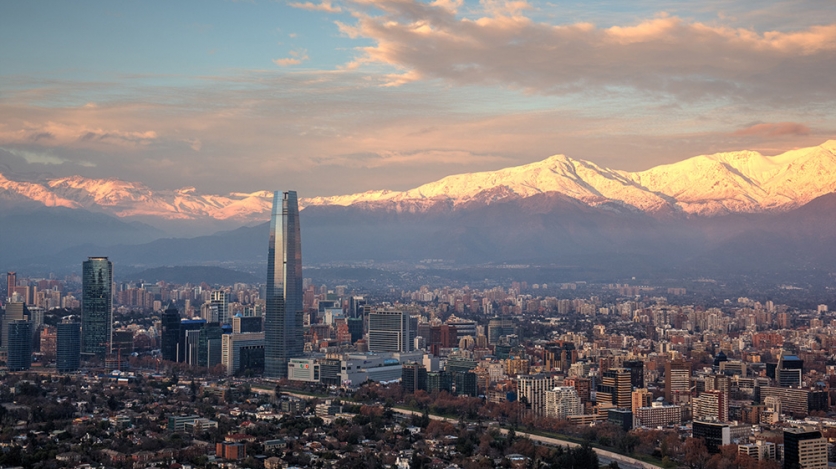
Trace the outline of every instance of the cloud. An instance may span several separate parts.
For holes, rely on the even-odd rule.
[[[48,153],[34,151],[0,147],[1,149],[18,157],[23,158],[28,164],[56,165],[60,165],[68,163],[72,163],[86,167],[95,167],[95,164],[88,161],[73,161]]]
[[[343,11],[339,6],[334,6],[330,0],[322,0],[321,3],[316,4],[311,2],[299,2],[287,3],[291,7],[303,9],[311,11],[321,11],[329,13],[338,13]]]
[[[290,53],[290,57],[287,58],[275,59],[273,61],[276,65],[283,66],[297,65],[309,59],[307,51],[303,49],[292,51]]]
[[[793,136],[805,136],[810,134],[810,128],[806,125],[800,123],[790,122],[781,122],[779,123],[761,123],[752,125],[734,132],[732,136],[763,136],[770,137],[790,135]]]
[[[199,152],[202,148],[202,142],[200,139],[194,138],[196,139],[187,139],[186,142],[189,143],[191,149],[197,152]]]
[[[602,28],[589,23],[552,24],[537,22],[526,16],[529,4],[519,1],[484,0],[480,12],[465,17],[456,13],[456,8],[439,2],[428,4],[418,0],[367,0],[359,3],[375,8],[359,8],[352,13],[356,19],[351,23],[336,22],[342,33],[351,38],[372,40],[374,45],[359,48],[359,55],[346,65],[347,70],[374,64],[385,64],[398,70],[389,77],[389,86],[400,86],[420,80],[441,79],[456,85],[497,85],[537,94],[556,95],[613,93],[694,100],[723,99],[815,103],[836,98],[836,88],[832,86],[832,68],[836,60],[836,24],[814,26],[795,31],[760,31],[698,22],[664,14],[632,24]]]
[[[8,130],[9,124],[0,127],[0,143],[38,143],[53,146],[63,145],[101,143],[121,146],[134,147],[148,144],[158,138],[157,132],[152,130],[140,131],[131,131],[103,128],[99,126],[75,122],[58,122],[50,120],[42,123],[21,122],[16,130]],[[90,109],[85,106],[84,110]]]
[[[372,169],[410,166],[431,165],[435,164],[469,166],[483,164],[510,163],[509,159],[503,156],[487,154],[477,154],[464,150],[445,150],[425,149],[413,151],[386,151],[374,153],[363,153],[345,154],[314,158],[317,164],[324,165],[333,165],[343,167]]]

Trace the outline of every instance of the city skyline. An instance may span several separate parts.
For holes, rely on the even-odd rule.
[[[203,193],[222,193],[291,184],[310,196],[346,194],[384,188],[402,190],[457,173],[490,170],[528,163],[559,153],[630,172],[717,151],[753,149],[769,155],[826,141],[836,132],[830,75],[835,55],[836,7],[818,2],[710,2],[694,5],[652,1],[626,6],[609,3],[435,2],[377,0],[373,2],[215,2],[159,7],[82,2],[76,5],[8,3],[0,7],[0,62],[0,174],[36,179],[47,174],[141,181],[158,190],[193,186]]]

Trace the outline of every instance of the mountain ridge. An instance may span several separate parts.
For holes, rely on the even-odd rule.
[[[338,196],[303,198],[301,206],[352,206],[371,211],[390,211],[408,213],[466,210],[507,200],[524,199],[540,194],[557,193],[578,201],[585,205],[606,210],[658,215],[707,216],[784,211],[799,207],[822,195],[836,192],[836,140],[829,140],[818,146],[798,149],[771,156],[748,150],[702,155],[637,172],[631,172],[606,168],[589,161],[554,155],[537,162],[491,171],[457,174],[404,191],[380,190]],[[15,181],[0,173],[0,202],[7,204],[35,204],[105,213],[116,217],[147,220],[156,219],[173,221],[214,220],[254,223],[268,220],[272,200],[271,191],[233,192],[226,195],[198,194],[194,187],[156,191],[141,183],[114,179],[92,179],[76,176],[43,179],[37,182]]]

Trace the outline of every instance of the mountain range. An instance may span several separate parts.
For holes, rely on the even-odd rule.
[[[773,272],[831,268],[836,257],[836,143],[832,140],[815,147],[794,150],[772,157],[748,150],[700,156],[639,172],[618,171],[559,155],[535,163],[494,171],[455,175],[406,191],[377,191],[341,196],[302,199],[303,250],[306,264],[348,261],[415,261],[430,258],[468,264],[519,262],[625,276],[637,272],[664,272],[668,275],[722,272]],[[260,266],[264,261],[271,193],[264,191],[202,196],[192,188],[157,192],[142,184],[115,180],[97,180],[78,177],[17,181],[0,175],[1,244],[16,248],[0,250],[0,263],[22,270],[60,265],[76,266],[88,255],[110,255],[117,262],[140,268],[174,265]],[[170,237],[170,223],[201,227],[186,237]],[[194,232],[207,233],[207,225],[226,229],[215,234],[194,237]]]
[[[556,155],[534,163],[492,171],[453,175],[406,191],[377,190],[357,194],[301,199],[302,206],[348,206],[359,205],[375,209],[416,212],[491,204],[501,200],[525,198],[540,194],[561,194],[590,206],[637,211],[654,214],[677,214],[712,216],[731,213],[754,213],[786,210],[803,205],[819,196],[836,191],[836,140],[830,140],[819,146],[794,150],[775,156],[766,156],[754,151],[737,151],[698,156],[673,164],[663,165],[639,172],[620,171],[601,167],[592,162]],[[247,223],[266,220],[269,216],[271,192],[265,190],[248,193],[232,193],[225,195],[201,195],[192,187],[171,190],[155,191],[141,183],[110,179],[89,179],[78,176],[46,179],[42,181],[15,181],[0,174],[0,201],[7,203],[34,203],[48,207],[61,207],[101,212],[125,219],[199,220],[203,219],[226,220]]]

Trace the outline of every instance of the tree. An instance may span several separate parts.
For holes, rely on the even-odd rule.
[[[687,438],[685,444],[683,461],[689,469],[705,469],[710,458],[710,455],[706,447],[703,439],[699,438]]]

